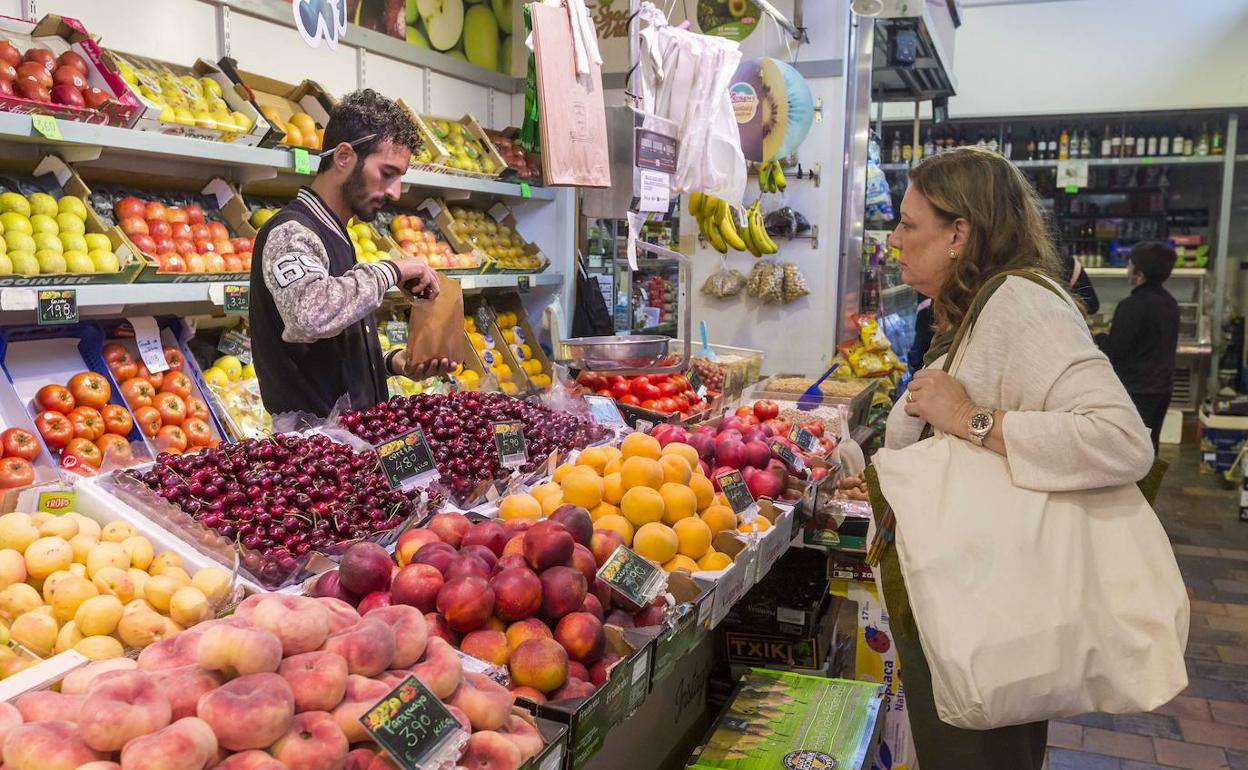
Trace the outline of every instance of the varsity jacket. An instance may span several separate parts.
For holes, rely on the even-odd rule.
[[[373,317],[386,291],[396,285],[401,275],[393,262],[357,263],[352,243],[343,225],[315,192],[304,186],[293,201],[263,225],[254,243],[249,317],[253,360],[265,407],[272,415],[296,410],[326,417],[342,395],[348,395],[351,408],[365,408],[387,398],[387,373]]]

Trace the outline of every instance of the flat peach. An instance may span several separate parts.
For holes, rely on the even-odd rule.
[[[172,712],[171,704],[162,690],[150,676],[140,671],[123,671],[93,682],[88,690],[77,721],[84,741],[95,750],[107,752],[120,750],[129,740],[157,731],[170,724]]]

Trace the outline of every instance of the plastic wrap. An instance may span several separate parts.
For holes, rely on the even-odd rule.
[[[736,296],[746,285],[747,279],[742,273],[735,269],[730,269],[723,265],[719,271],[708,277],[701,287],[701,293],[721,299]]]

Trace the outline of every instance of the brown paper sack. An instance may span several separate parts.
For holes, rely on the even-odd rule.
[[[437,298],[431,301],[418,299],[413,302],[410,313],[406,353],[408,362],[418,362],[438,358],[445,358],[455,361],[463,361],[464,315],[463,295],[459,282],[436,271],[440,292]]]

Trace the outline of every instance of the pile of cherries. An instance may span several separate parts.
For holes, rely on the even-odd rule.
[[[421,427],[433,453],[443,484],[461,502],[481,481],[505,479],[512,471],[501,466],[493,438],[492,422],[520,420],[530,461],[519,470],[528,474],[542,466],[552,451],[563,453],[589,444],[601,435],[602,429],[590,421],[571,414],[555,412],[539,403],[512,398],[501,394],[461,391],[445,395],[427,394],[395,397],[366,409],[343,412],[339,419],[342,425],[363,440],[375,444]]]

